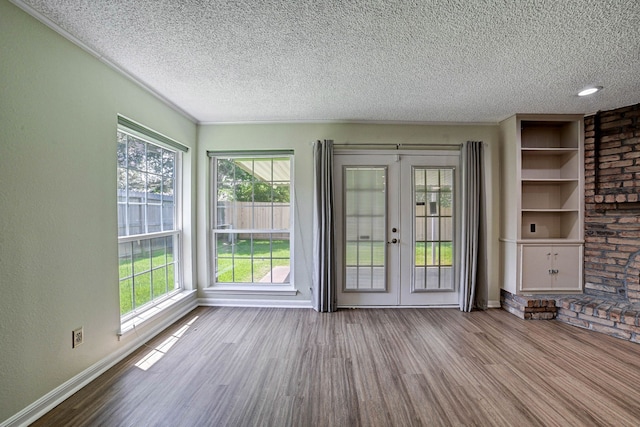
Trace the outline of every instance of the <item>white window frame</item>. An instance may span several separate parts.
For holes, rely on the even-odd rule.
[[[118,116],[117,133],[121,132],[147,143],[175,153],[173,190],[174,204],[173,211],[174,229],[170,230],[144,233],[134,235],[118,236],[118,248],[122,244],[147,241],[159,238],[174,237],[173,250],[173,257],[175,288],[160,296],[120,316],[121,320],[121,333],[132,328],[134,323],[139,323],[157,314],[174,303],[182,299],[185,295],[179,295],[184,291],[183,270],[184,261],[183,248],[183,225],[182,221],[183,203],[182,187],[183,153],[187,151],[187,147],[135,122],[122,116]],[[120,275],[117,282],[120,286]],[[153,281],[150,286],[153,288]]]
[[[209,234],[209,253],[207,258],[209,266],[209,286],[205,291],[216,294],[251,295],[271,295],[290,296],[298,294],[294,284],[294,220],[295,206],[294,175],[294,150],[248,150],[246,151],[211,151],[207,153],[210,158],[210,187]],[[289,229],[247,229],[237,230],[238,233],[289,233],[289,282],[281,284],[277,283],[261,284],[257,282],[247,283],[222,283],[216,281],[216,261],[217,257],[216,238],[218,234],[217,214],[218,210],[217,193],[217,159],[222,158],[241,158],[264,159],[288,158],[290,163],[290,172],[289,183],[290,189],[289,218]]]

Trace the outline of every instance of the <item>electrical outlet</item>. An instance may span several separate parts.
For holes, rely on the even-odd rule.
[[[84,342],[84,339],[83,326],[72,331],[72,348],[75,348],[80,345]]]

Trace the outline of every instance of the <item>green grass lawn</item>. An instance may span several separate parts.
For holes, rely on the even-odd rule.
[[[218,244],[218,273],[217,282],[222,283],[251,283],[256,282],[269,273],[274,266],[290,266],[290,246],[288,240],[253,240],[253,252],[250,239],[237,241],[234,245]],[[120,281],[120,313],[123,315],[165,294],[174,290],[175,282],[174,275],[173,254],[165,254],[163,249],[151,253],[135,255],[133,260],[129,259],[120,262],[119,269],[120,277],[130,277]],[[358,243],[348,243],[346,256],[348,265],[383,265],[386,245],[384,242],[360,242],[360,252],[357,252]],[[432,263],[432,248],[430,243],[417,242],[415,250],[416,265],[452,265],[452,243],[441,243],[439,249],[436,245],[435,264]],[[134,284],[135,286],[135,306],[134,303]]]
[[[453,258],[452,243],[450,242],[435,243],[427,242],[416,242],[415,253],[415,266],[436,265],[453,265]],[[435,254],[433,253],[435,248]]]
[[[121,278],[130,277],[120,281],[120,314],[123,315],[173,290],[175,285],[173,258],[173,254],[170,253],[165,255],[165,251],[163,249],[154,251],[151,255],[147,252],[134,255],[134,259],[121,260],[119,266],[119,273]],[[134,286],[135,288],[135,307],[134,304]]]
[[[288,240],[254,239],[252,251],[252,241],[248,239],[236,241],[234,245],[218,243],[217,276],[217,283],[251,283],[256,282],[269,273],[274,266],[290,266],[290,246]]]
[[[347,265],[384,265],[384,259],[386,246],[386,242],[348,242],[346,250],[346,261]],[[436,265],[452,265],[453,257],[452,242],[445,242],[438,244],[436,241],[433,246],[430,242],[416,242],[415,251],[415,266]],[[434,248],[436,257],[432,257]]]

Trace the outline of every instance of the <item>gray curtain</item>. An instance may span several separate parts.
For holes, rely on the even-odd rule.
[[[333,198],[333,140],[316,141],[313,148],[314,166],[314,206],[313,229],[314,237],[313,242],[314,246],[313,255],[313,278],[312,293],[314,309],[320,312],[332,312],[336,310],[335,269]]]
[[[460,310],[467,312],[482,304],[476,304],[477,289],[480,283],[486,281],[479,277],[478,271],[485,272],[484,268],[478,266],[478,260],[485,258],[484,249],[486,245],[484,241],[486,224],[485,213],[484,153],[483,143],[478,141],[468,141],[465,145],[463,152],[462,205],[462,220],[460,284]],[[481,284],[486,287],[486,282]]]

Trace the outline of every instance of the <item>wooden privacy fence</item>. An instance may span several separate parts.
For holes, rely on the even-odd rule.
[[[129,191],[118,189],[118,235],[122,236],[155,232],[169,230],[173,230],[175,226],[174,221],[174,213],[175,207],[172,195]]]
[[[270,230],[290,230],[290,204],[286,203],[268,203],[236,202],[218,202],[218,229],[230,230],[237,229]],[[253,237],[259,239],[267,239],[271,237],[280,240],[289,240],[289,233],[253,233]],[[235,238],[244,239],[251,237],[245,233],[238,233]]]

